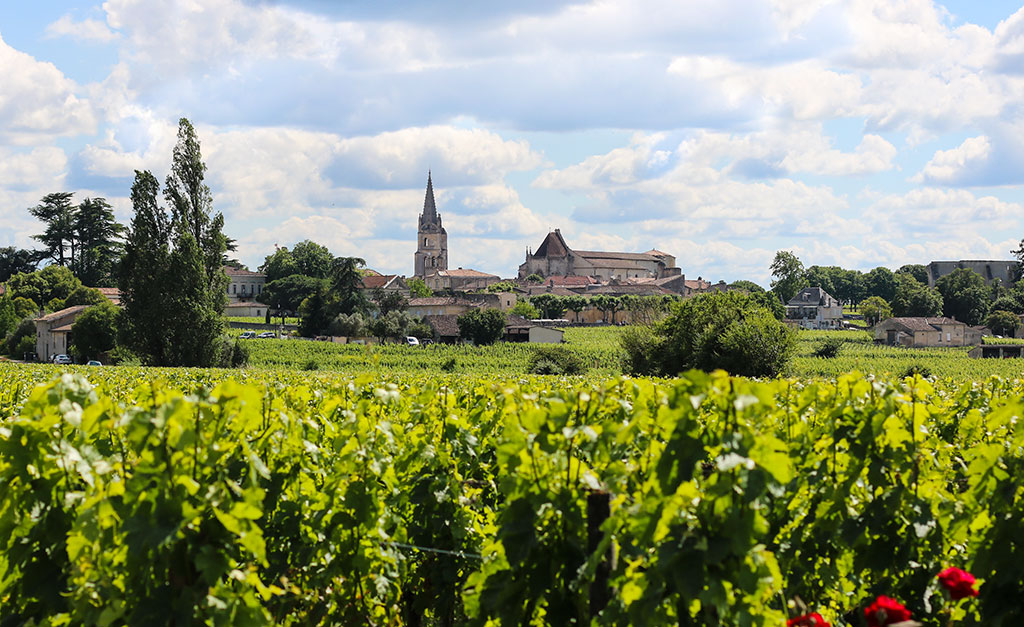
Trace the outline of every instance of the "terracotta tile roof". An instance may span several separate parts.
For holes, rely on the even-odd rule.
[[[695,280],[685,280],[685,284],[687,288],[695,290],[705,290],[711,287],[711,282],[701,279]]]
[[[375,276],[383,276],[378,271],[367,268],[360,270],[364,277]]]
[[[446,276],[456,278],[501,278],[496,275],[485,273],[471,269],[464,269],[460,268],[456,269],[440,270],[436,272],[437,275],[442,276]]]
[[[594,278],[589,276],[571,275],[569,276],[550,276],[545,278],[545,285],[550,285],[555,287],[582,286],[596,284],[599,282]]]
[[[84,310],[90,306],[87,305],[75,305],[43,316],[34,320],[37,322],[48,322],[62,318],[70,315],[74,315]]]
[[[408,305],[410,307],[438,306],[449,305],[458,305],[475,306],[472,302],[454,297],[427,297],[425,298],[418,298],[410,299]]]
[[[656,249],[652,249],[642,254],[654,256],[664,256],[671,257],[672,255]]]
[[[630,295],[645,296],[652,295],[656,296],[667,295],[675,295],[673,291],[654,284],[631,285],[628,284],[624,285],[610,285],[589,289],[587,290],[586,295]]]
[[[384,288],[395,279],[398,275],[389,275],[373,274],[375,275],[364,276],[362,279],[362,287],[365,289]]]
[[[49,329],[51,333],[66,333],[71,331],[73,324],[68,324],[57,327]]]
[[[458,315],[429,315],[423,317],[424,322],[431,326],[439,337],[460,337],[460,332],[457,321]]]
[[[938,331],[938,325],[965,325],[950,318],[944,317],[893,317],[882,322],[901,326],[907,330],[915,332],[922,331]]]

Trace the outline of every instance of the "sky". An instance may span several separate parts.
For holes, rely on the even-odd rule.
[[[863,269],[943,260],[1008,258],[1024,236],[1024,12],[1019,2],[899,0],[520,0],[513,2],[329,0],[53,0],[42,3],[0,3],[0,246],[30,247],[43,226],[26,211],[48,193],[68,190],[80,198],[105,196],[125,223],[131,219],[130,187],[136,170],[150,170],[162,181],[168,172],[179,118],[188,117],[198,130],[216,211],[222,212],[241,261],[254,269],[278,246],[311,238],[339,256],[359,256],[379,272],[410,275],[428,170],[448,235],[449,264],[510,277],[550,230],[558,228],[574,249],[640,252],[655,248],[673,254],[687,278],[770,283],[770,263],[778,250],[791,250],[806,264]]]

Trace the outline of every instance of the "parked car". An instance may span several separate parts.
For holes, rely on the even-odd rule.
[[[419,340],[415,337],[411,336],[407,336],[405,339],[405,344],[409,346],[420,346]]]
[[[91,366],[102,366],[101,362],[97,360],[89,360],[86,365]]]
[[[265,339],[269,338],[272,339],[276,339],[277,336],[275,332],[270,331],[266,331],[258,334],[256,337],[260,339]]]
[[[246,331],[241,334],[240,333],[239,339],[253,339],[257,337],[255,332],[253,331]]]
[[[58,354],[53,357],[52,363],[57,364],[72,364],[72,360],[69,355],[63,354]]]

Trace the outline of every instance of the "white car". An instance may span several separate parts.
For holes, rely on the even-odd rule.
[[[276,339],[276,333],[271,331],[260,332],[256,337],[259,339]]]
[[[256,333],[253,331],[246,331],[241,334],[240,333],[239,339],[252,339],[256,338]]]
[[[57,364],[67,365],[68,364],[72,364],[72,359],[68,355],[64,354],[58,354],[53,357],[52,363]]]
[[[407,336],[405,339],[405,344],[409,346],[419,346],[420,344],[419,340],[415,337],[411,336]]]

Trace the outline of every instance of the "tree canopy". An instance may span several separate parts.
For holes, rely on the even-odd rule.
[[[984,278],[969,268],[960,268],[936,280],[936,288],[942,296],[943,302],[943,314],[970,325],[981,324],[987,315],[991,304],[990,291],[986,285]]]
[[[770,268],[774,278],[771,284],[772,290],[778,297],[782,303],[786,303],[790,300],[802,289],[808,285],[803,263],[792,252],[781,250],[776,253]]]
[[[459,316],[457,321],[461,337],[469,340],[478,345],[488,345],[494,343],[503,337],[506,324],[505,314],[498,309],[488,308],[486,309],[473,309]]]

